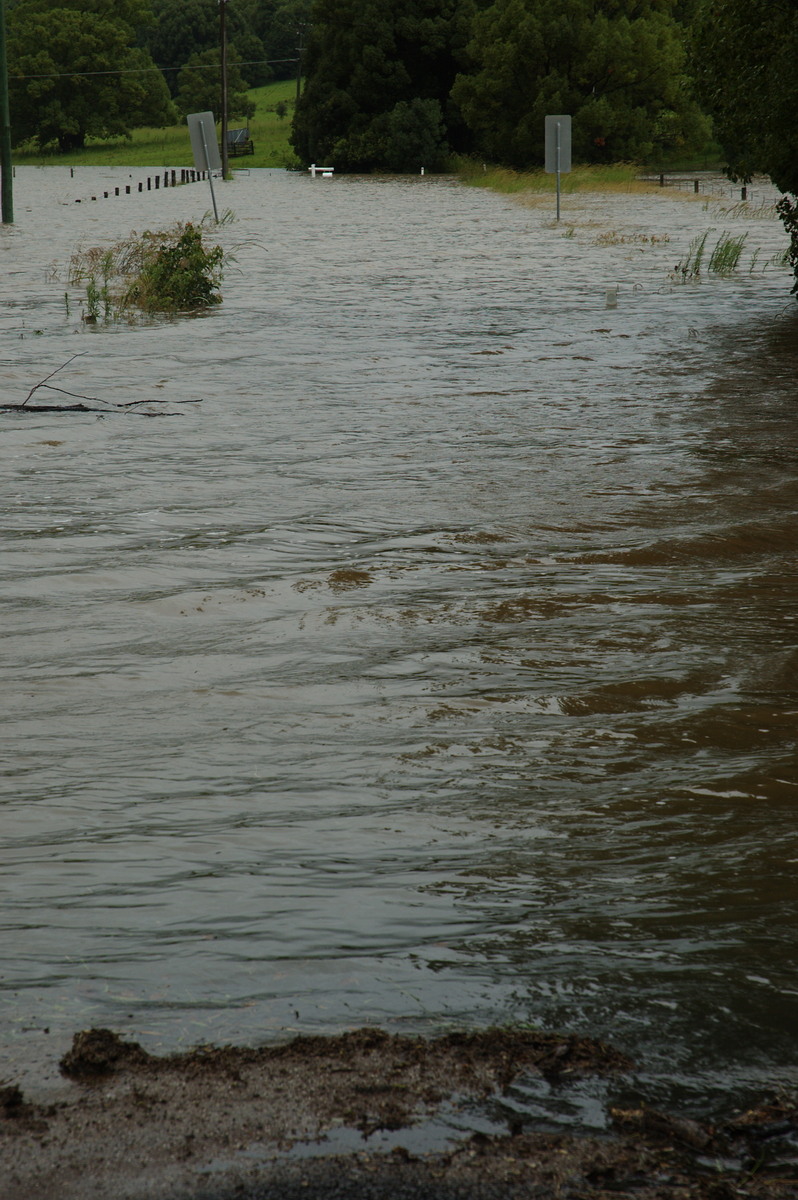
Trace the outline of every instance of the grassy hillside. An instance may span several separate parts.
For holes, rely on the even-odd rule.
[[[20,165],[44,165],[55,164],[73,166],[91,165],[145,167],[193,167],[193,162],[186,123],[162,129],[141,128],[134,131],[131,140],[120,138],[104,141],[91,139],[85,149],[66,154],[14,151],[14,162]],[[288,141],[296,91],[296,82],[288,80],[274,83],[248,92],[256,105],[256,113],[248,125],[255,148],[255,155],[230,160],[233,167],[276,167],[290,165],[295,159]],[[274,110],[278,103],[286,104],[288,114],[280,119]],[[231,128],[237,126],[239,121],[230,121]]]

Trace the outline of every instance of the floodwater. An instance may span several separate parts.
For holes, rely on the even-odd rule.
[[[203,317],[88,326],[66,269],[72,252],[207,212],[208,184],[137,193],[148,172],[18,168],[15,225],[0,230],[0,399],[19,402],[41,380],[108,404],[148,403],[120,413],[1,413],[2,789],[3,882],[0,1041],[17,1067],[60,1048],[76,1028],[107,1025],[159,1051],[210,1041],[252,1042],[373,1023],[401,1031],[514,1021],[601,1036],[636,1057],[639,1072],[622,1086],[700,1110],[798,1076],[796,913],[798,906],[798,589],[798,315],[788,271],[770,261],[786,242],[761,188],[749,206],[670,193],[566,197],[558,226],[551,198],[530,206],[441,177],[315,179],[277,171],[242,172],[216,196],[235,218],[209,232],[231,253],[222,305]],[[672,270],[702,231],[748,235],[738,272],[683,282]],[[519,1088],[505,1103],[571,1120],[575,1101]],[[28,405],[71,398],[40,388]]]

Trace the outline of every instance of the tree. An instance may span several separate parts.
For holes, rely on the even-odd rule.
[[[796,279],[793,292],[798,294],[798,126],[795,119],[798,108],[798,8],[794,0],[703,0],[695,24],[694,52],[696,74],[702,100],[714,118],[717,137],[727,156],[729,177],[747,182],[756,171],[766,174],[786,194],[778,204],[779,212],[790,238],[790,260]]]
[[[461,65],[472,6],[470,0],[317,0],[313,10],[313,25],[306,58],[306,84],[297,110],[292,140],[299,157],[305,161],[332,162],[338,170],[401,169],[441,164],[457,131],[456,115],[449,104],[450,88]]]
[[[261,87],[268,83],[273,77],[274,73],[266,61],[267,53],[261,39],[252,33],[241,32],[232,37],[228,41],[230,53],[234,55],[244,71],[248,87]]]
[[[399,101],[390,111],[379,114],[371,121],[365,131],[350,138],[350,152],[356,161],[378,165],[387,172],[417,173],[422,166],[432,171],[443,170],[449,151],[441,107],[437,100],[415,98],[411,101]]]
[[[130,134],[131,129],[142,124],[161,126],[174,122],[175,116],[165,83],[148,54],[134,45],[138,24],[146,21],[149,10],[141,0],[63,0],[59,7],[48,6],[41,0],[19,0],[8,16],[8,39],[13,142],[17,144],[35,137],[41,148],[56,142],[61,152],[84,146],[87,136],[104,137]]]
[[[694,45],[695,69],[702,100],[714,118],[716,135],[728,157],[730,176],[747,182],[756,171],[768,174],[782,191],[798,194],[798,7],[793,0],[712,0],[704,3],[696,21]]]
[[[146,39],[146,45],[154,60],[165,72],[172,94],[176,94],[178,71],[194,56],[219,45],[220,31],[218,0],[153,0],[154,24]]]
[[[220,50],[216,48],[192,56],[178,75],[178,91],[175,103],[182,114],[197,112],[212,111],[219,117],[221,113],[221,89]],[[242,76],[235,53],[229,52],[227,66],[227,112],[230,117],[251,118],[255,111],[255,104],[247,97],[247,85]]]
[[[691,84],[686,72],[686,30],[672,17],[673,0],[497,0],[476,16],[468,49],[473,69],[459,77],[452,91],[481,153],[494,160],[522,168],[542,163],[544,151],[544,119],[547,114],[566,113],[573,116],[573,151],[580,161],[649,159],[660,151],[704,140],[709,129],[691,94]]]
[[[258,0],[255,18],[255,29],[266,49],[266,56],[275,78],[286,79],[295,77],[297,69],[297,61],[306,31],[310,25],[312,0]]]
[[[153,0],[154,24],[146,35],[145,43],[154,60],[166,73],[172,95],[177,94],[177,74],[193,56],[218,47],[220,38],[220,21],[219,0]],[[225,11],[229,50],[247,64],[246,75],[251,86],[260,86],[268,81],[272,74],[265,62],[267,54],[261,38],[257,35],[256,12],[257,0],[229,0]]]

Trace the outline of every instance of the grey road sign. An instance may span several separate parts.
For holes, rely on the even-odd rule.
[[[568,173],[571,169],[571,125],[572,119],[570,115],[546,115],[545,120],[545,172],[550,173]]]
[[[216,137],[214,114],[210,112],[187,114],[187,120],[195,166],[198,170],[203,171],[221,170],[222,164]]]

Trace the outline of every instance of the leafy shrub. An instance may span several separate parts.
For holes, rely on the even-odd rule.
[[[134,308],[150,313],[174,313],[195,311],[221,303],[220,289],[225,258],[222,247],[205,248],[200,226],[181,223],[167,231],[134,233],[109,249],[95,248],[76,252],[70,261],[69,282],[85,286],[87,310],[85,320],[96,323],[102,314],[104,320],[121,317]]]
[[[152,248],[152,253],[145,254],[141,268],[123,297],[123,305],[134,304],[148,312],[169,312],[188,311],[212,306],[221,302],[219,291],[224,253],[220,246],[207,250],[203,244],[201,229],[189,223],[180,230],[176,239]]]

